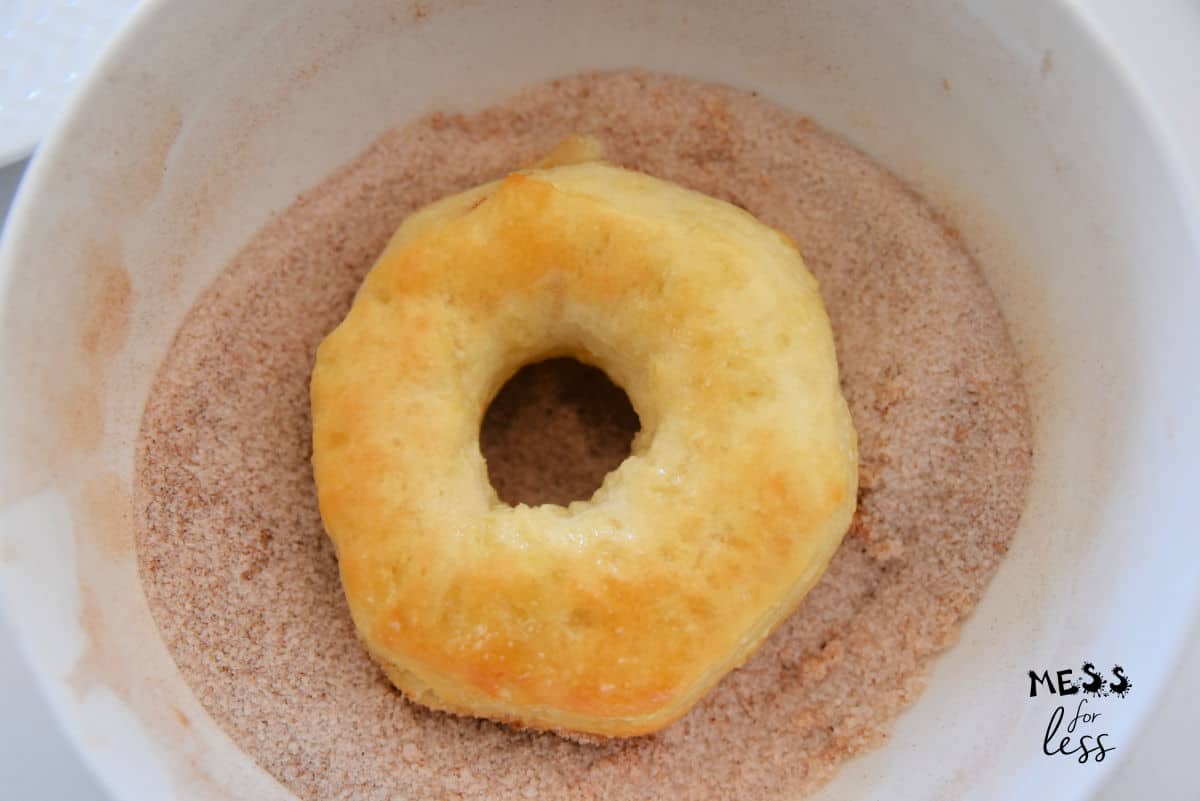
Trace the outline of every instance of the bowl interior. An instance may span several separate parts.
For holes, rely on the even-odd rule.
[[[289,794],[233,746],[189,692],[161,642],[139,588],[128,519],[133,453],[140,414],[156,369],[189,306],[260,225],[390,127],[431,110],[476,109],[530,83],[586,69],[642,66],[755,89],[842,134],[900,174],[955,223],[983,267],[1006,313],[1036,413],[1036,467],[1029,504],[1011,552],[955,646],[937,661],[928,690],[899,721],[890,744],[847,765],[820,798],[1009,798],[1028,793],[1081,798],[1116,762],[1086,766],[1042,755],[1042,736],[1057,698],[1029,698],[1028,672],[1121,662],[1136,679],[1138,689],[1108,711],[1110,741],[1127,744],[1168,673],[1196,599],[1197,544],[1182,531],[1186,454],[1200,439],[1188,407],[1196,390],[1172,354],[1198,340],[1188,301],[1198,287],[1188,268],[1200,258],[1164,140],[1150,111],[1083,19],[1059,4],[1040,2],[892,5],[856,0],[839,3],[456,3],[270,3],[247,0],[215,6],[165,1],[147,4],[122,36],[34,164],[0,257],[0,423],[7,446],[0,456],[0,591],[63,724],[117,798],[287,798]]]

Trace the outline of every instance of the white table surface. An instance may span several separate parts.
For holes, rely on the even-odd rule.
[[[13,641],[11,630],[0,608],[0,801],[108,801],[57,728]],[[1125,801],[1144,798],[1159,801],[1197,801],[1200,797],[1200,762],[1194,754],[1193,728],[1200,723],[1200,697],[1181,679],[1172,685],[1136,744],[1127,750],[1112,780],[1093,801]],[[1150,3],[1134,3],[1127,0],[1091,0],[1087,3],[1110,30],[1122,30],[1129,17],[1151,9],[1192,32],[1190,49],[1165,49],[1151,37],[1126,37],[1122,44],[1133,66],[1150,85],[1171,85],[1177,98],[1190,95],[1197,98],[1195,109],[1166,109],[1166,115],[1181,134],[1181,141],[1195,145],[1188,155],[1196,177],[1200,180],[1200,0],[1160,0]],[[1,227],[25,166],[23,162],[0,169],[0,223]],[[1178,676],[1200,676],[1200,629],[1194,630]]]

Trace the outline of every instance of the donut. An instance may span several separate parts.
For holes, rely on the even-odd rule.
[[[833,336],[815,281],[791,240],[731,204],[607,163],[553,160],[434,203],[407,217],[364,280],[346,317],[319,347],[312,376],[313,468],[322,519],[336,551],[348,608],[365,649],[408,699],[431,708],[567,734],[625,737],[655,732],[683,715],[728,672],[743,663],[794,609],[823,572],[852,520],[857,490],[857,439],[839,383]],[[629,396],[642,422],[629,456],[589,499],[568,505],[508,506],[492,490],[478,440],[482,417],[499,388],[524,364],[565,355],[604,370]]]

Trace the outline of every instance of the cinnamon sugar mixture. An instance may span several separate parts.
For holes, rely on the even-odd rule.
[[[150,395],[138,452],[135,519],[142,582],[166,643],[196,695],[241,748],[301,799],[794,799],[825,782],[842,760],[885,741],[893,718],[920,693],[930,660],[950,644],[1007,550],[1022,508],[1031,468],[1031,425],[1014,352],[994,297],[957,237],[893,176],[860,152],[802,117],[748,93],[667,75],[622,72],[585,75],[542,85],[471,117],[437,114],[392,132],[266,225],[187,316]],[[309,375],[317,344],[347,311],[357,286],[400,220],[420,205],[528,164],[573,132],[601,138],[611,160],[734,202],[793,237],[819,280],[837,337],[843,383],[861,440],[862,480],[859,516],[824,578],[754,658],[728,677],[683,720],[655,736],[591,745],[419,709],[401,699],[358,644],[340,588],[334,554],[319,519],[310,467]],[[484,431],[493,482],[510,498],[575,498],[618,462],[636,422],[620,408],[605,416],[571,386],[572,364],[522,373]],[[566,449],[571,459],[545,458],[549,449]]]

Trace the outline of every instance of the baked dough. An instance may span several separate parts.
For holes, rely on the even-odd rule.
[[[313,463],[323,521],[336,547],[348,605],[365,647],[407,697],[429,707],[541,729],[608,736],[652,733],[680,717],[728,672],[748,658],[820,577],[850,523],[856,499],[857,440],[839,384],[832,332],[814,280],[789,239],[729,204],[648,176],[599,162],[532,169],[436,202],[407,218],[368,275],[347,317],[320,346],[312,378]],[[478,442],[481,419],[496,391],[524,364],[563,355],[600,367],[627,392],[643,424],[629,455],[587,502],[508,507],[492,491]]]

